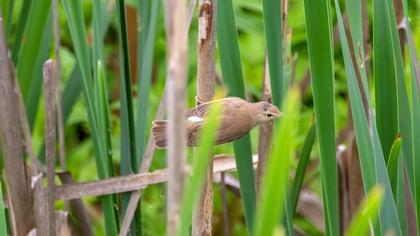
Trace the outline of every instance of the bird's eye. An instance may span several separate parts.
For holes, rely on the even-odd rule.
[[[266,115],[269,117],[272,117],[272,114],[270,113]]]

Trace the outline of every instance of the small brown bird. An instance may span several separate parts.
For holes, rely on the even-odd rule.
[[[227,98],[219,99],[198,105],[187,112],[186,117],[186,124],[188,137],[187,142],[187,146],[196,146],[197,144],[201,127],[206,118],[206,116],[212,105],[216,103],[220,103],[223,110],[222,111],[220,119],[221,123],[217,132],[217,137],[214,144],[221,144],[233,141],[242,137],[258,124],[261,122],[267,122],[279,117],[281,114],[277,107],[267,102],[250,103],[238,97],[229,97]],[[166,148],[167,144],[167,132],[168,120],[158,120],[153,122],[152,132],[155,142],[156,148]]]

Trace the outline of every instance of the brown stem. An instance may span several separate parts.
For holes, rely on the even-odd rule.
[[[55,236],[55,212],[54,207],[55,197],[54,199],[55,185],[54,181],[55,173],[55,141],[56,137],[55,116],[55,109],[54,98],[55,94],[54,71],[55,63],[51,60],[49,60],[44,63],[43,71],[44,81],[45,110],[46,114],[45,125],[46,153],[47,167],[47,212],[48,216],[47,219],[48,231],[48,235]]]
[[[197,92],[196,101],[197,105],[203,102],[207,102],[213,99],[214,95],[215,79],[216,75],[215,70],[215,47],[216,13],[216,0],[199,0],[199,15],[198,42],[197,85]],[[212,235],[212,221],[213,199],[213,181],[212,162],[210,159],[205,180],[194,213],[192,228],[192,236]]]

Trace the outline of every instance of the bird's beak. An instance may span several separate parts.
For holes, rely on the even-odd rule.
[[[277,107],[273,106],[272,106],[270,110],[271,113],[277,118],[282,116],[283,114]]]

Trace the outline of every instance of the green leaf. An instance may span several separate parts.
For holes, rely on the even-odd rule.
[[[145,150],[146,138],[148,132],[147,128],[147,117],[148,111],[149,91],[152,77],[153,61],[153,55],[155,42],[156,30],[157,24],[156,26],[158,11],[159,1],[151,1],[151,8],[149,7],[150,0],[143,0],[144,6],[139,3],[141,21],[140,22],[140,27],[138,33],[138,45],[139,45],[137,53],[137,68],[140,68],[137,73],[138,83],[138,99],[136,123],[137,124],[136,131],[137,145],[138,151],[137,162],[141,163],[143,155]],[[150,11],[150,15],[145,16],[141,15]]]
[[[283,206],[286,194],[287,184],[289,177],[290,159],[293,153],[293,130],[297,128],[298,124],[296,118],[298,116],[300,104],[299,101],[299,93],[297,89],[293,87],[290,91],[285,102],[285,116],[282,118],[281,123],[276,130],[272,145],[269,159],[267,160],[266,171],[264,174],[262,181],[261,191],[256,220],[255,231],[255,235],[260,236],[269,235],[273,235],[275,227],[280,221],[282,214]],[[282,140],[282,145],[276,145],[275,140]]]
[[[336,157],[335,126],[334,78],[333,67],[333,53],[332,36],[330,10],[330,3],[326,0],[318,1],[304,0],[308,49],[315,111],[316,119],[317,134],[319,142],[320,150],[321,173],[322,187],[326,229],[327,235],[338,235],[340,223],[338,207],[338,178]]]
[[[28,17],[30,8],[32,4],[32,1],[28,0],[23,0],[21,7],[20,13],[19,14],[19,18],[16,30],[15,35],[14,43],[12,53],[12,60],[16,66],[18,60],[19,54],[22,44],[22,38],[28,22]],[[12,0],[12,3],[16,1]]]
[[[282,98],[286,90],[283,86],[283,60],[282,41],[283,43],[282,34],[282,2],[278,0],[263,0],[263,8],[264,22],[266,37],[267,50],[269,69],[271,84],[271,88],[273,104],[279,107],[282,105]]]
[[[346,35],[342,16],[339,5],[338,0],[334,0],[336,9],[338,26],[344,59],[347,77],[347,81],[350,98],[350,102],[352,110],[353,120],[356,136],[356,142],[358,146],[358,151],[360,159],[365,191],[367,192],[376,185],[382,185],[385,191],[384,200],[384,204],[380,211],[380,224],[381,228],[375,225],[374,230],[377,235],[391,231],[401,236],[401,231],[391,187],[387,171],[383,154],[380,143],[376,125],[374,113],[371,114],[371,129],[369,129],[368,122],[363,106],[361,95],[357,82],[356,74],[351,57],[349,46]],[[370,95],[368,89],[364,88],[366,94],[368,99],[368,107],[370,107]],[[358,64],[358,70],[364,64]],[[367,83],[363,83],[365,86]],[[371,137],[371,132],[373,136]]]
[[[35,72],[30,76],[32,76],[29,81],[30,85],[29,89],[27,92],[26,97],[24,101],[25,106],[28,116],[28,121],[30,130],[34,130],[33,129],[37,114],[39,101],[41,96],[42,84],[43,84],[42,79],[42,69],[44,62],[48,59],[50,50],[51,37],[52,27],[52,14],[50,13],[48,18],[47,25],[44,30],[42,37],[42,41],[40,47],[41,47],[38,54],[35,58],[31,63],[34,63],[35,68]]]
[[[28,97],[29,86],[31,83],[31,78],[33,78],[33,74],[36,73],[36,69],[37,63],[34,63],[34,57],[38,56],[42,47],[41,46],[43,42],[42,40],[43,34],[47,25],[47,21],[50,14],[51,1],[36,1],[31,4],[27,21],[25,36],[25,43],[19,42],[15,42],[22,45],[21,51],[19,53],[19,58],[16,69],[17,73],[17,78],[19,78],[20,86],[23,97],[25,101]]]
[[[408,5],[406,0],[403,1],[404,7],[404,12],[405,16],[403,29],[405,30],[408,45],[408,49],[410,59],[411,91],[411,129],[413,137],[412,138],[412,146],[413,157],[412,162],[406,163],[406,166],[412,166],[413,170],[413,174],[412,178],[414,189],[413,187],[414,203],[416,209],[417,229],[417,234],[420,234],[420,136],[419,132],[420,128],[420,70],[417,52],[414,41],[414,39],[410,24],[408,21]]]
[[[192,219],[193,207],[196,207],[197,203],[204,181],[209,162],[213,155],[213,148],[214,142],[219,125],[219,120],[221,112],[221,105],[216,103],[214,107],[212,107],[202,129],[199,140],[199,145],[195,153],[196,154],[194,159],[192,171],[192,175],[188,178],[187,183],[185,188],[181,205],[180,222],[177,232],[178,236],[188,235]]]
[[[396,60],[393,48],[397,45],[393,45],[392,39],[391,24],[388,0],[373,0],[373,7],[374,12],[373,17],[373,66],[375,86],[375,99],[378,131],[383,151],[386,158],[388,158],[394,138],[395,138],[398,132],[397,76]]]
[[[232,1],[231,0],[219,1],[217,7],[217,36],[222,74],[224,80],[229,91],[229,96],[245,97],[243,77],[239,49],[237,31],[234,16]],[[254,174],[252,159],[252,155],[251,144],[249,135],[246,135],[239,140],[234,142],[234,152],[238,171],[240,186],[241,196],[245,211],[245,217],[247,225],[248,233],[253,232],[253,228],[256,200],[256,196]]]

